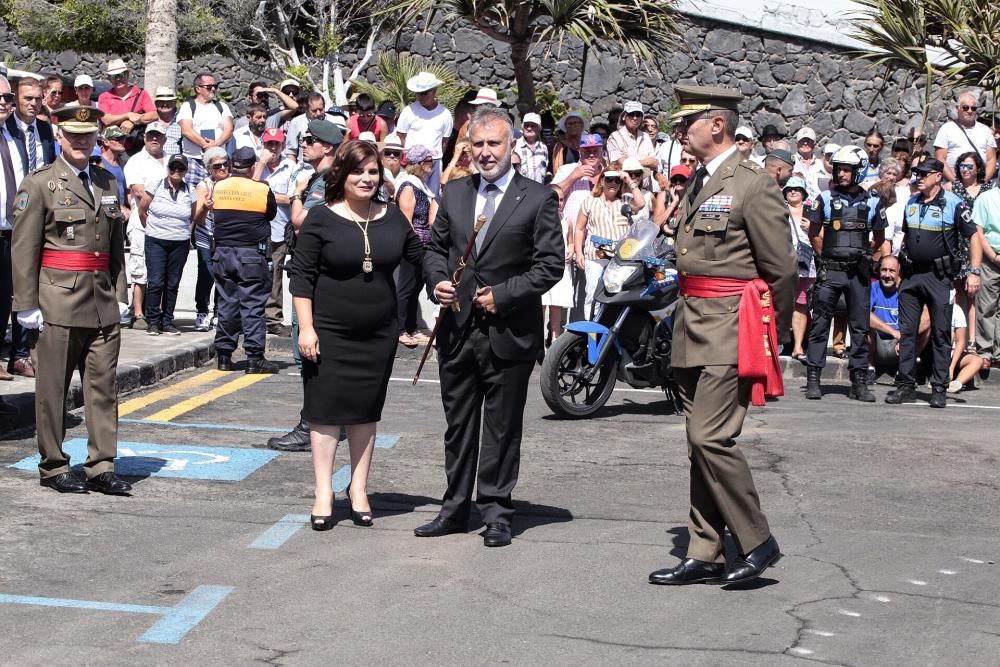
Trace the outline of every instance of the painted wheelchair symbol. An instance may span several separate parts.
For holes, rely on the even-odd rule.
[[[206,452],[189,450],[167,450],[163,449],[145,450],[136,450],[126,447],[119,447],[118,453],[119,457],[128,457],[129,467],[135,469],[150,468],[145,472],[156,472],[160,471],[177,472],[186,470],[188,465],[206,465],[227,463],[231,460],[229,456]],[[166,465],[162,465],[165,460]]]

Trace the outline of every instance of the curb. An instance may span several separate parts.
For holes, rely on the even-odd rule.
[[[152,385],[182,370],[204,365],[215,356],[214,343],[209,341],[190,345],[176,349],[171,354],[161,354],[137,362],[118,365],[116,372],[116,379],[119,397],[140,388]],[[34,392],[28,392],[9,397],[5,403],[14,410],[13,414],[0,415],[0,426],[5,438],[17,431],[35,427]],[[79,381],[74,379],[70,387],[66,403],[66,411],[74,410],[84,405],[83,391]]]

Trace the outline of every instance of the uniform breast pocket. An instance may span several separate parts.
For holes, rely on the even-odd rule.
[[[702,213],[694,222],[692,226],[696,244],[701,247],[703,259],[709,261],[719,261],[727,259],[724,244],[730,217],[728,213]]]
[[[85,234],[83,234],[84,228],[87,222],[85,209],[67,208],[65,209],[56,209],[53,213],[53,218],[56,224],[58,235],[59,233],[60,243],[68,246],[83,245]]]

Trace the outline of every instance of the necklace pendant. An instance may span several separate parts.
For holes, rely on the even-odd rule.
[[[362,265],[362,269],[364,273],[368,274],[373,272],[373,262],[371,256],[366,256],[363,261]]]

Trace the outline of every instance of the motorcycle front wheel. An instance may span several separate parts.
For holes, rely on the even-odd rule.
[[[587,382],[583,377],[584,373],[592,368],[587,358],[587,336],[566,331],[555,340],[546,354],[542,365],[540,382],[542,395],[546,403],[555,414],[565,418],[576,419],[588,418],[604,406],[613,391],[616,381],[615,366],[619,357],[613,349],[609,352],[597,373]]]

